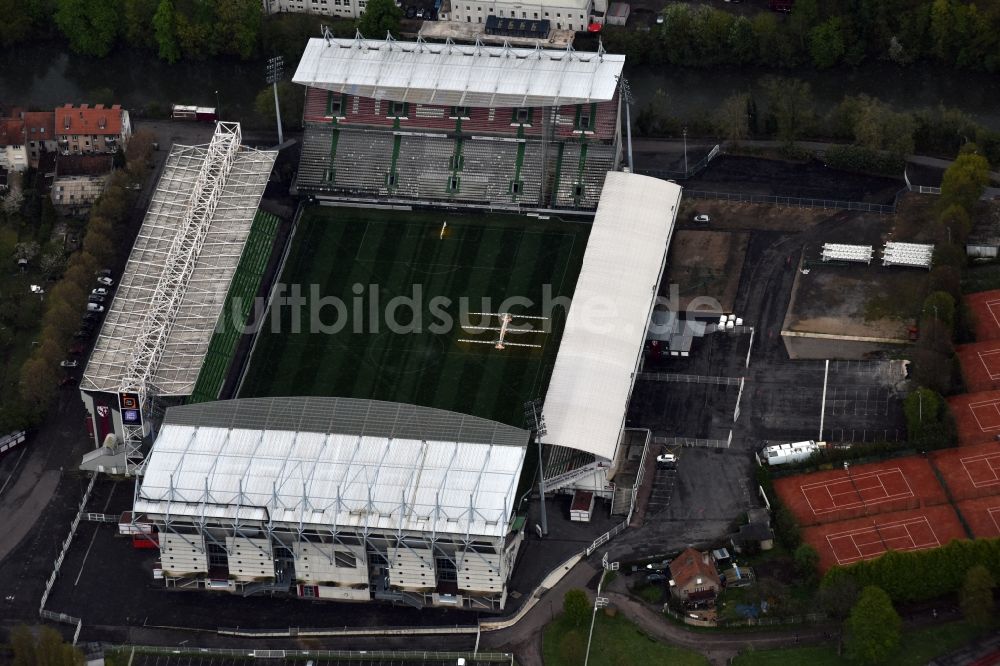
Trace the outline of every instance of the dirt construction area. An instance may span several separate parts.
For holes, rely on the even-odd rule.
[[[721,311],[725,313],[732,312],[749,240],[749,234],[745,232],[709,231],[683,229],[676,232],[671,243],[667,273],[660,292],[668,298],[675,289],[678,296],[677,308],[685,311],[693,300],[700,297],[713,299],[721,305]]]

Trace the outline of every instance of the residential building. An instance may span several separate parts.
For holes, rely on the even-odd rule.
[[[24,134],[24,121],[17,118],[0,118],[0,167],[10,171],[18,172],[23,171],[28,167],[28,154],[26,148]]]
[[[55,132],[55,114],[52,110],[44,112],[23,112],[22,117],[24,122],[25,134],[27,145],[29,165],[33,168],[37,168],[42,154],[46,152],[58,152],[58,144]]]
[[[55,109],[55,128],[58,138],[59,149],[62,154],[112,153],[125,146],[132,132],[128,111],[117,104],[107,108],[102,103],[90,108],[86,103],[78,107],[67,104]]]
[[[513,0],[450,0],[449,10],[442,6],[441,17],[454,22],[477,24],[485,24],[489,16],[528,20],[548,20],[553,29],[558,30],[585,31],[591,22],[603,23],[607,8],[607,0],[543,0],[535,2],[525,2]]]
[[[720,589],[720,578],[713,559],[710,553],[699,551],[689,547],[672,560],[669,567],[671,576],[670,587],[671,596],[675,599],[686,604],[702,603],[714,600]]]
[[[265,14],[286,13],[290,12],[301,13],[309,13],[342,18],[357,18],[365,12],[366,0],[262,0],[262,7]]]
[[[56,161],[56,168],[50,192],[52,202],[60,212],[71,214],[82,214],[86,212],[103,191],[113,167],[113,156],[106,154],[101,155],[60,155]]]

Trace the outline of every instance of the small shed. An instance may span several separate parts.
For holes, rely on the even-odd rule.
[[[630,14],[630,4],[622,2],[613,2],[610,5],[605,18],[605,24],[610,25],[625,26]]]

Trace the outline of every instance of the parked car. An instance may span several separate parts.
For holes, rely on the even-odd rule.
[[[109,278],[112,274],[111,269],[105,268],[95,272],[95,276],[99,278]]]
[[[99,304],[105,302],[105,297],[100,295],[95,295],[91,294],[88,298],[89,303],[97,303]]]
[[[677,456],[674,454],[668,453],[657,456],[656,463],[657,467],[661,469],[672,469],[676,468],[677,462]]]
[[[31,284],[30,289],[31,293],[39,295],[43,295],[45,293],[45,289],[39,285]]]
[[[103,287],[99,287],[92,290],[90,295],[106,296],[109,294],[108,289]]]
[[[658,14],[656,18],[656,25],[660,25],[664,24],[665,20],[663,14]]]
[[[76,385],[78,381],[76,377],[72,376],[66,376],[60,381],[59,386],[62,387],[70,387]]]
[[[665,582],[669,578],[661,572],[656,571],[647,575],[646,578],[647,582],[652,583],[656,583]]]
[[[425,14],[425,10],[422,8],[418,8],[415,15],[415,18],[419,19],[423,19]]]
[[[77,360],[73,359],[68,359],[60,362],[60,367],[67,368],[76,368],[79,364]]]
[[[90,338],[92,334],[92,330],[83,329],[79,329],[74,333],[73,337],[77,339],[86,339]]]
[[[102,276],[97,279],[98,283],[106,287],[110,287],[114,285],[114,280],[108,276]]]
[[[90,312],[103,313],[105,310],[105,308],[97,303],[92,302],[87,304],[87,311]]]
[[[83,354],[86,350],[86,345],[80,343],[76,343],[71,345],[69,349],[69,354],[74,355],[78,355]]]
[[[698,214],[694,216],[694,220],[696,223],[707,224],[711,222],[710,216],[706,214]]]
[[[100,317],[98,314],[89,312],[84,315],[83,320],[85,322],[94,323],[99,321]]]

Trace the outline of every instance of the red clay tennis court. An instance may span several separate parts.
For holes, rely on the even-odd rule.
[[[848,467],[847,472],[842,468],[809,474],[791,476],[775,480],[774,485],[776,492],[801,525],[823,524],[868,515],[916,508],[946,502],[947,498],[929,463],[925,458],[910,456],[880,462]]]
[[[1000,537],[1000,495],[970,499],[958,502],[957,507],[963,518],[975,536],[979,538],[987,538]]]
[[[964,381],[968,392],[976,392],[1000,389],[1000,340],[995,341],[977,342],[956,347],[956,353],[959,360]]]
[[[904,551],[934,548],[945,544],[954,539],[966,538],[966,534],[953,509],[947,505],[937,505],[916,510],[895,512],[806,528],[802,532],[803,539],[816,549],[820,557],[820,569],[824,571],[835,565],[846,565],[875,558],[890,550]]]
[[[966,295],[965,300],[966,304],[974,319],[975,336],[977,341],[1000,340],[1000,289]]]
[[[974,392],[946,398],[956,422],[959,440],[959,445],[964,446],[982,444],[992,441],[996,441],[1000,432],[1000,390]]]
[[[931,460],[950,492],[953,499],[958,500],[994,495],[1000,495],[1000,442],[995,442],[935,452],[931,454]]]

